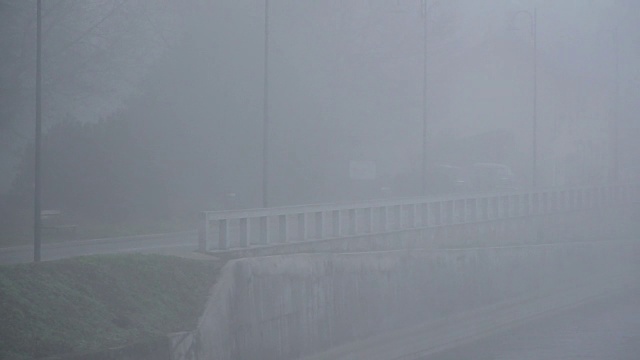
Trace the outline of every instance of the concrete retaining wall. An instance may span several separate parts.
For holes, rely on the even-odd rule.
[[[401,329],[416,327],[431,328],[446,323],[452,335],[458,330],[454,320],[462,314],[500,310],[503,303],[510,306],[509,318],[530,316],[538,309],[546,311],[554,307],[554,297],[565,300],[556,304],[566,306],[566,293],[574,294],[569,301],[576,301],[601,292],[603,288],[622,286],[636,275],[637,245],[627,242],[584,242],[549,245],[529,245],[442,250],[400,251],[369,253],[279,256],[234,260],[227,264],[210,298],[197,331],[172,335],[173,359],[269,359],[280,360],[300,358],[353,344]],[[547,306],[536,307],[541,298]]]

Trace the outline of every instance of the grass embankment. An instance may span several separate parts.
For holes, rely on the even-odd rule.
[[[82,353],[139,342],[172,332],[194,329],[198,318],[203,311],[208,291],[214,282],[221,263],[166,256],[134,254],[81,257],[52,262],[6,266],[0,266],[0,359],[27,359],[67,353]]]

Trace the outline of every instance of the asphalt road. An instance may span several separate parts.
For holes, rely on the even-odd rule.
[[[607,299],[588,304],[508,330],[460,347],[427,357],[423,360],[581,360],[640,360],[640,291],[634,289]]]
[[[89,240],[71,241],[49,244],[43,244],[41,250],[41,260],[46,261],[85,255],[116,253],[131,253],[135,252],[146,253],[179,254],[187,254],[197,250],[197,231],[175,233],[135,236]],[[20,246],[16,247],[0,248],[0,264],[24,263],[33,261],[33,246]]]

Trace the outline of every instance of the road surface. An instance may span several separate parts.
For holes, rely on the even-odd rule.
[[[54,260],[76,256],[115,253],[129,253],[134,252],[172,254],[185,254],[195,251],[198,243],[197,232],[193,231],[166,234],[146,235],[101,239],[72,241],[49,244],[43,244],[41,250],[41,257],[42,261]],[[20,246],[16,247],[0,248],[0,264],[23,263],[33,261],[33,246]]]
[[[427,357],[422,360],[599,360],[640,360],[640,290],[631,290],[610,298],[575,308],[553,316],[549,316],[491,336],[460,347]]]

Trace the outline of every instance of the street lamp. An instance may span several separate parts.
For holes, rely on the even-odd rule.
[[[428,142],[427,135],[427,120],[428,116],[427,114],[428,108],[427,104],[428,98],[427,90],[428,78],[427,72],[428,68],[428,17],[433,7],[439,3],[437,1],[428,6],[427,4],[427,0],[422,0],[423,32],[423,73],[422,96],[422,150],[421,185],[422,195],[427,195],[427,146]]]
[[[269,85],[268,87],[269,73],[269,0],[265,0],[264,5],[264,61],[263,100],[263,131],[262,172],[262,208],[268,208],[268,177],[269,173],[268,158],[268,149],[269,111]]]
[[[36,13],[37,20],[36,43],[36,113],[35,136],[35,149],[34,190],[34,262],[39,262],[41,259],[41,42],[42,38],[41,11],[42,0],[37,0],[37,5]]]
[[[532,134],[532,169],[531,182],[534,189],[537,185],[537,10],[535,7],[533,13],[526,10],[520,10],[513,15],[513,20],[514,22],[518,15],[523,14],[529,17],[531,24],[531,34],[533,37],[533,111]]]
[[[620,87],[620,75],[619,77],[620,70],[619,39],[618,28],[616,27],[614,31],[614,39],[615,73],[614,102],[614,110],[610,125],[610,148],[611,154],[610,181],[616,183],[619,179],[619,159],[618,152],[619,154],[618,137],[618,130]]]

